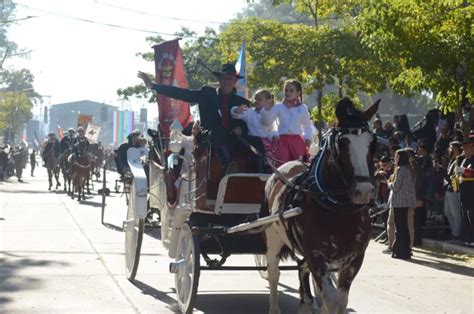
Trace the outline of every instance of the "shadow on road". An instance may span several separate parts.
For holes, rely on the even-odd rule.
[[[104,226],[112,230],[116,231],[123,232],[123,228],[110,223],[103,223]]]
[[[422,254],[414,256],[409,262],[416,264],[433,268],[439,270],[467,276],[474,277],[471,267],[452,263],[442,260],[444,259],[449,260],[465,261],[465,259],[449,255],[442,253],[423,251]]]
[[[69,263],[38,259],[33,259],[22,257],[22,256],[6,252],[0,252],[0,293],[5,296],[0,297],[0,305],[1,305],[14,301],[4,294],[8,293],[13,294],[17,294],[24,290],[41,289],[42,279],[31,277],[33,276],[28,276],[18,273],[27,268],[37,268],[39,271],[49,266],[57,266],[57,265],[65,267],[69,266]]]
[[[212,313],[219,314],[224,312],[224,308],[226,314],[239,313],[268,313],[269,305],[269,292],[248,293],[247,291],[237,292],[232,294],[227,293],[223,294],[198,294],[194,308],[205,313]],[[281,313],[297,313],[300,302],[299,298],[280,292],[279,295],[279,302]]]
[[[148,295],[168,305],[167,307],[172,311],[176,313],[180,313],[179,312],[178,306],[174,298],[174,295],[172,296],[168,295],[170,294],[175,294],[173,293],[160,291],[152,287],[141,281],[134,279],[133,283],[144,295]]]
[[[87,200],[82,200],[79,204],[86,205],[94,207],[100,207],[100,208],[102,207],[102,203],[98,202],[91,201]]]
[[[155,239],[160,240],[161,240],[161,228],[157,227],[146,227],[144,233],[149,236]]]

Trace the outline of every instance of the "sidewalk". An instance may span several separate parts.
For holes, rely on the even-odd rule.
[[[423,238],[422,241],[423,246],[429,249],[433,249],[449,253],[460,254],[464,254],[474,258],[474,248],[469,247],[461,245],[458,241],[448,241],[436,240],[425,238]]]

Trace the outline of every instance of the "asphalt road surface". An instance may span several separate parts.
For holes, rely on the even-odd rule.
[[[107,200],[106,217],[107,227],[100,223],[101,200],[96,191],[81,203],[71,199],[62,191],[49,192],[45,168],[39,167],[34,178],[26,176],[23,183],[17,183],[15,177],[0,183],[0,313],[174,313],[177,309],[174,290],[174,276],[168,272],[169,259],[159,240],[159,229],[148,229],[144,238],[141,259],[135,284],[126,280],[124,268],[124,233],[120,231],[126,212],[125,197],[114,193]],[[348,312],[375,313],[474,313],[473,257],[447,254],[417,248],[411,261],[396,260],[380,252],[386,247],[372,241],[367,251],[364,264],[352,287],[349,298]],[[254,271],[210,271],[201,273],[198,296],[195,308],[197,313],[266,313],[268,309],[268,284]],[[299,301],[296,271],[282,272],[279,289],[281,313],[297,313]],[[231,256],[225,265],[254,266],[253,255]],[[115,176],[110,173],[110,187]]]

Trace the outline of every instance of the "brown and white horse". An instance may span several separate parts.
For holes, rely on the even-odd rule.
[[[345,313],[348,301],[350,287],[362,264],[371,233],[368,207],[373,192],[371,163],[373,150],[375,145],[375,137],[369,129],[367,122],[377,111],[379,100],[364,112],[357,110],[349,98],[344,98],[337,104],[336,113],[338,124],[324,139],[322,148],[309,167],[297,161],[286,163],[279,168],[280,175],[273,174],[267,182],[265,189],[265,200],[263,206],[273,214],[281,212],[291,207],[300,207],[304,210],[301,215],[284,222],[280,221],[273,224],[265,230],[267,245],[268,278],[270,287],[270,313],[279,313],[277,294],[277,287],[279,279],[279,270],[278,266],[280,259],[288,255],[304,257],[298,261],[300,285],[301,312],[311,312],[313,304],[309,281],[310,274],[313,276],[322,311],[330,313]],[[286,183],[281,178],[281,174],[290,180]]]

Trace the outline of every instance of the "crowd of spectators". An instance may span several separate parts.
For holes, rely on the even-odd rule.
[[[454,113],[444,114],[436,109],[430,110],[425,117],[423,123],[411,129],[406,115],[394,116],[392,121],[384,121],[378,116],[373,123],[373,129],[378,141],[376,160],[377,201],[390,210],[381,216],[387,231],[387,236],[384,240],[388,247],[384,252],[392,253],[392,257],[409,258],[412,246],[421,245],[421,237],[428,232],[435,231],[463,245],[474,247],[473,215],[474,209],[471,202],[474,185],[472,167],[474,144],[473,122],[474,114],[471,115],[471,104],[463,105],[461,118],[457,122]],[[408,179],[414,179],[414,185],[409,184]],[[413,194],[417,200],[411,199]]]

